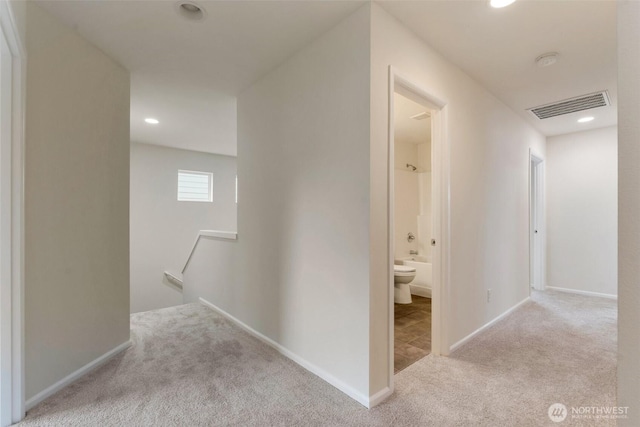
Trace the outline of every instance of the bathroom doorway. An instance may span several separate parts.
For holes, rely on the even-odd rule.
[[[432,275],[432,248],[430,243],[432,238],[432,220],[431,197],[432,193],[431,134],[431,110],[423,105],[397,92],[394,96],[394,283],[394,373],[398,372],[431,353]]]
[[[448,197],[448,151],[446,141],[446,104],[401,76],[391,67],[389,98],[389,226],[390,298],[390,377],[430,354],[448,355],[449,351],[446,330],[446,306],[448,287]]]

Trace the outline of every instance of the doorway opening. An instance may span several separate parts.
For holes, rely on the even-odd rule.
[[[390,383],[393,387],[393,375],[428,354],[449,355],[449,350],[446,323],[448,294],[449,262],[448,147],[446,140],[446,104],[419,87],[390,68],[389,105],[389,212],[389,290],[390,353],[389,360]]]
[[[530,289],[537,290],[544,290],[544,237],[544,168],[543,158],[530,151],[530,175],[529,179],[530,185],[529,193],[530,205],[530,228],[529,232],[530,238]]]
[[[396,92],[394,98],[394,266],[394,373],[398,372],[431,353],[432,275],[432,178],[431,109]]]

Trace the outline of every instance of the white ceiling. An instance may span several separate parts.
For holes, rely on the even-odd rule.
[[[131,71],[131,139],[136,141],[230,155],[236,155],[236,95],[362,5],[362,1],[200,1],[208,13],[202,22],[190,22],[177,15],[174,1],[88,1],[42,0],[37,3],[61,19]],[[459,1],[384,1],[381,5],[442,54],[482,84],[545,135],[554,135],[616,124],[616,45],[615,0],[603,1],[564,0],[560,1],[520,0],[505,9],[491,9],[485,0]],[[587,124],[576,124],[579,114],[540,121],[526,112],[526,108],[607,89],[614,106],[589,111],[597,119]],[[560,60],[551,68],[537,68],[534,63],[535,56],[548,51],[560,52]],[[161,121],[155,126],[144,123],[144,117],[155,117]]]
[[[314,2],[310,1],[198,1],[207,11],[206,20],[195,22],[184,19],[177,13],[174,1],[37,1],[37,3],[69,25],[128,69],[131,73],[131,140],[136,141],[236,156],[236,94],[329,29],[358,8],[363,3],[348,1]],[[160,125],[148,125],[142,120],[146,117],[158,118]]]
[[[485,0],[469,1],[384,1],[381,6],[443,55],[483,85],[546,136],[563,134],[617,124],[616,49],[616,0],[600,1],[570,0],[520,0],[503,9],[492,9]],[[608,90],[613,106],[542,120],[533,117],[525,109],[602,90]],[[536,56],[551,51],[559,52],[560,56],[556,64],[546,68],[538,68],[534,62]],[[586,115],[595,116],[595,121],[579,125],[575,120]]]

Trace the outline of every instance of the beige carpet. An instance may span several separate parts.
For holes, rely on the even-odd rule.
[[[461,426],[614,425],[612,421],[567,419],[557,425],[546,416],[549,405],[556,402],[571,406],[609,406],[615,404],[616,303],[609,300],[549,292],[534,295],[533,300],[447,358],[428,356],[396,375],[396,392],[390,399],[372,410],[366,409],[342,393],[237,328],[206,307],[194,304],[133,315],[131,319],[133,346],[126,352],[31,410],[20,426],[211,426],[224,425],[257,426]]]

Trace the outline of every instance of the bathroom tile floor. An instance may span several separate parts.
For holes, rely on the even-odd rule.
[[[395,320],[394,327],[395,342],[394,349],[395,356],[394,363],[394,372],[397,373],[427,355],[431,353],[431,299],[418,296],[412,295],[412,304],[394,304],[394,316]]]

